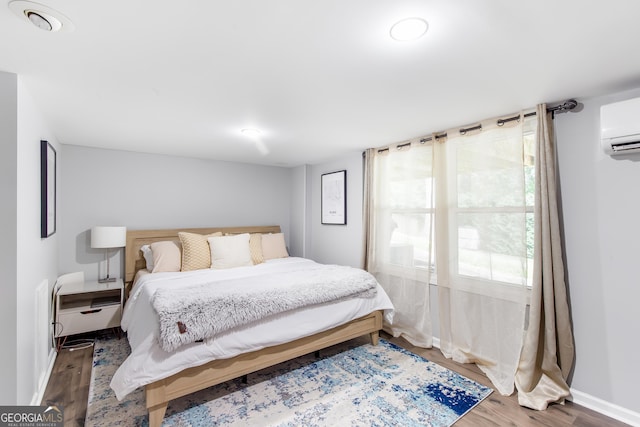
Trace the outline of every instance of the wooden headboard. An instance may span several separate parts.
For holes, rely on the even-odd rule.
[[[281,232],[280,226],[248,226],[244,227],[193,228],[179,229],[134,230],[127,230],[125,254],[125,288],[129,290],[137,272],[146,267],[146,263],[141,251],[141,247],[146,244],[150,244],[154,242],[169,240],[179,242],[178,232],[187,232],[201,234],[208,234],[216,232],[220,232],[228,234],[253,233],[277,233]]]

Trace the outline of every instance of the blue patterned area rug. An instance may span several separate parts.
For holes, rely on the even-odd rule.
[[[450,426],[489,395],[493,390],[381,339],[378,347],[367,344],[355,347],[342,344],[323,351],[321,360],[311,354],[249,375],[247,385],[237,379],[170,402],[163,425],[170,426],[428,426]],[[148,424],[143,391],[138,389],[119,403],[109,386],[111,376],[129,353],[127,339],[96,340],[86,422],[86,426],[144,426]]]

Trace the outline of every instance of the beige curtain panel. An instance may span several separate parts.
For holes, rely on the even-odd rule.
[[[574,361],[574,344],[569,312],[564,274],[563,257],[557,201],[556,163],[555,158],[554,135],[550,113],[546,113],[546,105],[542,104],[537,107],[538,126],[536,134],[535,201],[534,268],[529,321],[516,376],[516,384],[520,405],[543,411],[552,402],[563,403],[565,398],[570,396],[569,386],[566,381]]]

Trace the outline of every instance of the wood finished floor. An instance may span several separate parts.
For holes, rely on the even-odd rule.
[[[620,427],[628,425],[567,401],[566,405],[552,405],[545,411],[536,411],[518,406],[516,395],[502,396],[496,391],[456,423],[456,427],[511,426],[523,427],[536,426],[560,427],[564,426],[601,427],[605,426]],[[65,427],[84,426],[92,365],[93,347],[73,350],[64,349],[59,352],[44,396],[42,404],[64,406]],[[422,356],[431,361],[461,374],[491,388],[491,384],[484,374],[474,365],[457,363],[445,358],[438,349],[423,349],[412,345],[402,338],[395,338],[383,333],[383,338]],[[366,338],[360,338],[356,341],[367,342]]]

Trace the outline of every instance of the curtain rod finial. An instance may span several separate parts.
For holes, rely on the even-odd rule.
[[[568,99],[563,105],[563,109],[567,110],[571,110],[577,107],[578,106],[578,102],[574,99]]]

